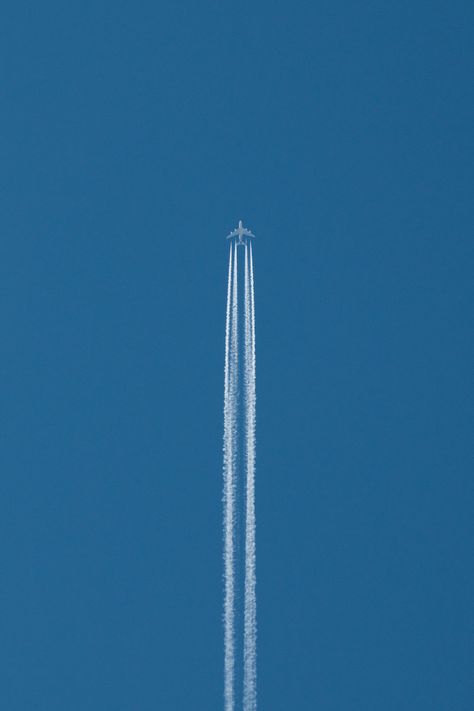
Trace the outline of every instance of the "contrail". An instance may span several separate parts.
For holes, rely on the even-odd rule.
[[[235,447],[234,426],[235,412],[233,392],[234,388],[231,379],[230,365],[232,350],[230,341],[232,288],[232,281],[233,265],[231,244],[229,256],[229,265],[226,314],[224,391],[224,491],[223,495],[224,511],[224,617],[224,689],[225,711],[234,711],[234,606],[235,592],[234,569],[234,529],[235,507],[235,486],[234,453]]]
[[[246,513],[245,536],[245,587],[244,610],[244,680],[243,703],[244,711],[256,711],[257,706],[256,683],[256,637],[257,633],[256,618],[256,551],[255,530],[256,526],[255,513],[255,462],[256,382],[255,335],[255,314],[252,247],[245,245],[245,274],[244,278],[245,300],[245,391],[246,413]],[[249,266],[248,249],[250,253],[250,264]]]
[[[246,711],[256,711],[257,705],[256,680],[256,549],[255,538],[256,382],[254,282],[252,248],[250,243],[242,241],[242,236],[255,237],[239,222],[239,229],[229,236],[240,238],[230,246],[228,276],[226,318],[224,383],[224,488],[223,492],[224,584],[224,711],[235,711],[236,705]],[[245,506],[245,527],[242,535],[245,560],[242,569],[238,565],[237,514],[239,505]],[[239,303],[238,248],[241,244],[245,246],[243,280],[244,284],[243,319],[240,327]],[[239,638],[239,649],[243,649],[243,664],[236,665],[236,630],[243,635],[243,645]],[[245,467],[246,481],[244,496],[240,495],[239,471],[241,464]],[[239,675],[239,687],[243,676],[243,697],[236,700],[236,667]],[[243,607],[237,599],[237,583],[244,578]],[[239,345],[241,331],[243,338],[243,369],[240,365]],[[244,379],[241,384],[241,371]]]
[[[227,711],[233,711],[235,703],[234,697],[235,677],[235,636],[234,632],[235,606],[235,545],[236,509],[237,467],[238,455],[237,451],[238,441],[239,368],[238,345],[238,272],[237,245],[234,245],[233,270],[232,303],[231,343],[230,350],[230,396],[232,424],[232,460],[232,483],[231,487],[232,507],[231,531],[232,549],[232,560],[233,564],[232,575],[232,650],[229,656],[229,668],[232,663],[230,678],[231,682],[230,706]]]
[[[253,258],[252,250],[252,246],[250,242],[250,278],[251,300],[252,328],[252,349],[253,363],[254,371],[256,371],[256,355],[255,332],[255,306],[254,283]],[[254,372],[254,385],[256,382],[256,372]],[[256,405],[256,389],[254,392],[255,400]]]

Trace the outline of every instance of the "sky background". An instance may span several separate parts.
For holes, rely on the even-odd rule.
[[[0,707],[6,711],[217,711],[222,709],[223,670],[221,524],[223,365],[228,232],[241,219],[254,231],[257,326],[257,496],[259,707],[262,711],[470,711],[473,707],[472,429],[473,119],[472,3],[458,1],[178,2],[174,1],[5,2],[0,12],[0,321],[1,325],[0,544]]]

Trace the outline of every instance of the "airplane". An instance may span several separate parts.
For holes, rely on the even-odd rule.
[[[242,225],[242,220],[239,220],[239,224],[237,228],[230,233],[226,238],[229,239],[234,237],[238,237],[237,245],[245,245],[243,238],[245,236],[255,238],[255,235],[249,230]]]

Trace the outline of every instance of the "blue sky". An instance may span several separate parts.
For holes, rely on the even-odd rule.
[[[257,484],[260,709],[464,711],[472,708],[472,326],[472,45],[473,7],[467,2],[221,2],[46,2],[5,4],[1,12],[0,216],[2,426],[0,515],[1,583],[0,707],[11,711],[222,709],[222,624],[221,503],[223,363],[227,249],[224,237],[241,217],[256,233],[255,251],[258,367]]]

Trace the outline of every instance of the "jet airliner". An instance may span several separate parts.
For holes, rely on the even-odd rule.
[[[234,237],[238,237],[237,245],[245,245],[245,241],[243,239],[244,236],[255,238],[255,235],[251,231],[244,227],[243,228],[242,220],[239,220],[239,224],[237,228],[228,234],[227,239],[229,239]]]

